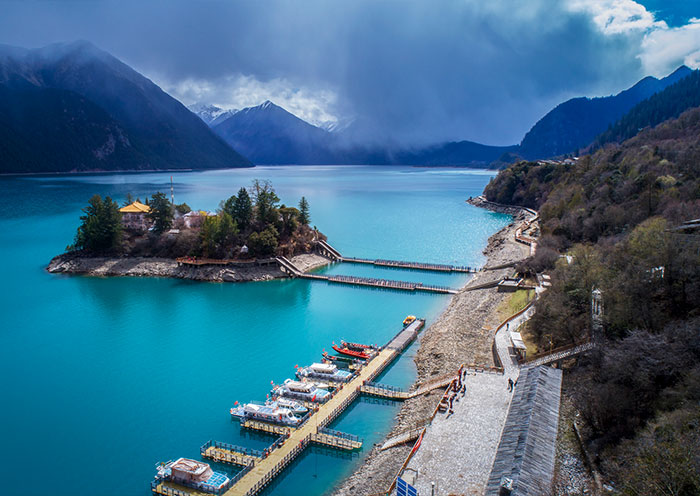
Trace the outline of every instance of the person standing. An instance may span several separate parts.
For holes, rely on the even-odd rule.
[[[512,378],[509,378],[508,381],[508,391],[511,392],[513,391],[513,388],[514,384]]]

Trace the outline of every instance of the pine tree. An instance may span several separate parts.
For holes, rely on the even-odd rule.
[[[165,194],[161,192],[158,192],[152,196],[150,201],[148,204],[150,207],[150,211],[147,215],[150,220],[154,222],[153,230],[155,233],[160,234],[170,229],[172,224],[173,212],[173,207]]]
[[[100,195],[94,195],[89,201],[89,205],[82,210],[86,214],[80,217],[82,222],[77,231],[73,248],[82,249],[93,252],[105,252],[112,251],[118,248],[121,240],[122,232],[121,215],[118,204],[108,197],[103,200]]]
[[[245,230],[251,225],[253,214],[253,208],[251,199],[246,189],[245,188],[241,188],[238,193],[232,207],[232,216],[241,230]]]
[[[300,214],[299,216],[299,220],[302,225],[307,225],[310,223],[310,219],[309,206],[308,202],[303,195],[299,203],[299,210]]]

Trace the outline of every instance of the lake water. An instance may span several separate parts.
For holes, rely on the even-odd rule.
[[[156,191],[169,192],[170,173],[100,175],[0,178],[0,218],[3,294],[0,300],[0,381],[3,401],[0,411],[0,495],[31,495],[43,493],[79,495],[148,494],[155,463],[182,456],[199,458],[199,446],[211,439],[257,448],[267,447],[275,438],[242,431],[227,413],[235,401],[264,400],[272,381],[277,383],[294,374],[294,366],[319,361],[321,351],[340,339],[383,344],[398,331],[406,314],[424,316],[430,325],[449,301],[448,296],[369,289],[303,280],[279,280],[259,283],[221,284],[150,278],[100,278],[46,274],[44,267],[72,241],[81,211],[92,194],[110,195],[121,203],[128,192],[142,199]],[[284,204],[295,205],[303,194],[310,202],[312,221],[341,253],[350,256],[481,266],[486,238],[508,223],[511,218],[469,206],[464,199],[479,194],[493,174],[483,171],[395,167],[260,167],[252,169],[174,174],[176,202],[209,210],[255,178],[271,180]],[[323,495],[359,465],[371,446],[387,433],[400,405],[361,399],[330,427],[363,437],[366,448],[350,458],[328,449],[310,448],[266,492],[275,495]],[[324,271],[417,281],[459,287],[468,277],[337,263]],[[381,381],[406,388],[415,378],[414,345],[387,371]]]

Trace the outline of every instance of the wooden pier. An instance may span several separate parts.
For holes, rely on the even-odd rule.
[[[221,463],[244,467],[253,465],[264,456],[262,451],[250,449],[210,440],[200,448],[200,453],[202,457],[208,459]]]
[[[297,456],[312,442],[345,450],[358,449],[362,443],[355,437],[329,430],[325,427],[339,416],[359,396],[362,385],[372,382],[416,337],[425,324],[424,320],[418,319],[398,332],[395,337],[361,368],[350,382],[344,384],[338,389],[330,400],[323,404],[298,428],[279,426],[263,427],[264,422],[249,421],[247,427],[284,435],[266,457],[253,461],[254,465],[246,468],[232,487],[225,492],[224,496],[253,496],[263,489]],[[159,482],[152,485],[153,492],[160,495],[177,496],[199,495],[201,492],[170,482]],[[216,451],[211,450],[212,456],[226,456],[218,447]],[[233,457],[236,450],[230,450]]]
[[[396,268],[414,270],[429,271],[449,273],[457,272],[458,273],[476,273],[479,269],[465,266],[459,266],[444,264],[436,264],[420,262],[415,262],[379,259],[374,260],[350,257],[341,257],[338,261],[350,263],[354,263],[371,265],[383,267]]]
[[[333,283],[354,285],[414,292],[421,291],[442,294],[457,294],[458,290],[443,286],[429,285],[421,283],[362,277],[357,276],[331,275],[333,276],[306,273],[297,268],[294,264],[285,257],[279,256],[277,261],[282,271],[293,277],[314,280],[320,280]]]
[[[383,384],[375,383],[368,383],[361,386],[360,392],[367,395],[396,400],[404,400],[416,397],[430,392],[436,389],[445,388],[451,384],[457,377],[453,374],[450,374],[436,378],[413,391],[405,391],[399,388]]]
[[[446,272],[477,273],[478,269],[473,267],[449,265],[450,264],[439,264],[381,259],[376,260],[350,257],[345,257],[337,250],[325,241],[319,240],[317,243],[317,250],[323,255],[334,261],[372,265],[384,267],[429,271]]]

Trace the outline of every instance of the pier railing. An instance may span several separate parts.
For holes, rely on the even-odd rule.
[[[204,455],[207,449],[211,447],[217,448],[239,453],[245,455],[259,458],[263,458],[263,452],[259,450],[243,447],[222,442],[213,440],[209,440],[208,442],[203,445],[200,449],[200,454]]]
[[[355,435],[323,427],[317,428],[317,432],[321,434],[325,434],[339,438],[346,439],[350,441],[358,442],[362,439]]]
[[[183,491],[172,487],[163,485],[164,480],[153,480],[151,483],[151,489],[153,494],[156,494],[168,496],[191,496],[191,493],[187,491]]]
[[[297,455],[306,448],[310,441],[310,435],[308,435],[295,447],[286,455],[247,492],[245,496],[252,496],[256,494],[270,483]]]

